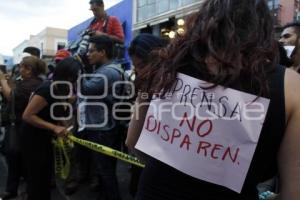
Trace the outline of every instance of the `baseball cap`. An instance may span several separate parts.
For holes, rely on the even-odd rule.
[[[66,58],[71,56],[71,54],[68,50],[62,49],[61,49],[56,52],[54,60],[56,61],[60,61]]]

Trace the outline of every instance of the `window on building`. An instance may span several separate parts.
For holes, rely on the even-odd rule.
[[[64,42],[58,42],[57,45],[57,50],[64,49],[66,47],[66,43]]]
[[[277,9],[279,6],[279,0],[268,0],[268,6],[270,10]]]
[[[159,13],[167,12],[169,9],[170,11],[169,6],[169,1],[171,0],[160,0],[160,1],[157,5],[158,14]]]
[[[268,6],[271,12],[272,18],[273,16],[274,23],[275,25],[279,25],[280,23],[280,17],[279,19],[280,11],[280,7],[279,0],[268,0]]]
[[[138,7],[142,7],[146,5],[147,4],[147,0],[138,0]]]
[[[156,10],[156,4],[154,3],[150,4],[147,6],[147,12],[146,10],[147,15],[147,19],[148,18],[155,16]]]
[[[182,5],[186,5],[197,2],[197,0],[182,0]]]
[[[141,22],[150,18],[161,14],[171,10],[175,10],[181,7],[182,6],[186,6],[193,3],[199,2],[199,0],[137,0],[137,21],[140,22]]]
[[[178,8],[180,3],[179,0],[170,0],[170,10],[174,10]]]

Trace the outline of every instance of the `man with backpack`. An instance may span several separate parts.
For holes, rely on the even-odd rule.
[[[104,9],[104,4],[103,0],[89,0],[90,10],[93,12],[94,18],[86,29],[81,35],[80,41],[72,49],[72,45],[69,49],[76,58],[81,62],[83,66],[83,70],[85,74],[94,74],[95,71],[99,66],[92,62],[89,62],[88,53],[88,47],[90,43],[90,37],[104,36],[108,37],[112,43],[110,50],[112,55],[110,59],[117,63],[122,63],[124,56],[124,35],[123,28],[120,22],[117,17],[107,15]],[[66,184],[65,190],[66,194],[71,194],[76,191],[78,187],[80,181],[86,179],[90,179],[90,188],[94,190],[98,189],[101,184],[100,180],[98,184],[98,179],[94,175],[95,171],[92,165],[93,159],[90,155],[90,153],[81,147],[77,147],[76,150],[77,160],[73,161],[78,164],[77,168],[79,176],[71,175],[75,177],[70,178],[70,182]],[[79,132],[79,137],[83,139]],[[80,158],[84,158],[84,161],[80,160]],[[120,64],[114,64],[118,66]],[[119,67],[121,70],[123,68]]]
[[[104,35],[99,36],[92,36],[89,41],[88,58],[90,64],[95,66],[95,70],[90,74],[81,77],[80,84],[80,96],[79,94],[80,103],[78,109],[80,114],[79,117],[79,134],[85,137],[84,139],[119,150],[121,144],[120,135],[118,131],[118,121],[113,116],[113,105],[121,100],[116,99],[116,94],[121,96],[122,90],[121,85],[116,83],[122,80],[123,75],[120,71],[121,65],[113,62],[112,51],[113,42],[111,38]],[[120,200],[117,177],[116,176],[116,159],[99,153],[94,152],[95,164],[104,195],[106,200]]]
[[[80,40],[77,41],[73,44],[69,46],[69,49],[72,53],[84,66],[84,71],[89,74],[92,70],[92,67],[89,63],[86,55],[89,43],[88,41],[91,36],[97,36],[104,35],[109,37],[113,41],[113,45],[112,49],[113,53],[113,59],[115,62],[122,63],[124,62],[125,47],[124,44],[124,33],[123,28],[120,22],[116,16],[110,16],[105,12],[104,8],[104,4],[103,0],[90,0],[89,5],[90,3],[90,10],[94,13],[94,18],[85,30],[81,34]]]
[[[120,22],[116,16],[108,16],[104,9],[104,4],[103,0],[90,0],[90,9],[93,13],[94,14],[94,18],[90,24],[88,28],[88,32],[89,30],[92,35],[105,35],[109,37],[114,41],[120,43],[124,43],[124,34],[123,29]]]

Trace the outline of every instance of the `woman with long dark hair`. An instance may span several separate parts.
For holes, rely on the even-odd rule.
[[[70,87],[64,83],[57,81],[66,81],[71,85],[75,83],[80,72],[81,66],[79,62],[73,58],[69,57],[59,62],[54,71],[53,76],[53,81],[46,81],[34,92],[23,114],[23,121],[24,119],[22,137],[23,158],[25,165],[28,199],[33,200],[51,200],[51,178],[53,166],[52,137],[66,137],[67,132],[66,127],[59,123],[55,117],[67,117],[71,111],[66,109],[64,106],[57,106],[51,107],[56,103],[62,103],[67,101],[72,96],[72,92]]]
[[[257,102],[265,98],[270,101],[265,120],[260,123],[261,129],[256,142],[252,137],[248,140],[249,146],[253,141],[256,145],[252,153],[245,153],[242,157],[249,160],[249,164],[244,174],[237,171],[229,178],[227,173],[239,168],[234,165],[232,170],[222,167],[227,165],[216,160],[216,165],[210,165],[212,161],[208,159],[199,165],[199,160],[205,159],[210,156],[214,159],[222,158],[226,160],[226,151],[221,157],[218,153],[222,152],[224,145],[201,141],[189,141],[190,135],[186,135],[179,146],[187,151],[197,143],[199,148],[195,151],[200,156],[191,161],[188,157],[182,158],[179,164],[178,158],[181,154],[173,156],[166,143],[170,146],[177,142],[181,128],[185,122],[191,130],[195,121],[184,117],[180,123],[180,127],[173,130],[173,134],[169,132],[171,125],[177,123],[175,118],[167,125],[163,125],[164,118],[154,121],[154,116],[146,119],[146,112],[142,110],[143,115],[138,118],[133,117],[128,133],[140,137],[136,147],[145,152],[150,152],[154,154],[148,161],[141,178],[136,199],[141,200],[148,199],[163,200],[170,199],[187,200],[204,199],[217,200],[221,199],[240,200],[249,200],[258,199],[257,184],[274,176],[279,172],[281,186],[280,191],[280,199],[287,200],[295,200],[299,198],[300,190],[300,147],[299,126],[300,114],[300,92],[299,88],[300,80],[297,74],[278,65],[278,50],[276,42],[273,37],[273,28],[272,19],[265,0],[205,0],[198,13],[192,16],[186,28],[186,32],[183,36],[179,37],[166,48],[159,52],[159,58],[151,63],[138,78],[137,83],[141,85],[142,92],[150,94],[159,93],[163,100],[171,92],[171,99],[177,99],[172,95],[180,86],[178,79],[184,77],[189,80],[196,79],[211,83],[204,87],[199,83],[200,87],[188,92],[188,86],[181,99],[191,99],[192,105],[197,98],[197,91],[202,91],[203,99],[209,104],[209,97],[204,95],[208,92],[217,96],[232,89],[239,93],[238,99],[246,93],[255,97],[251,102]],[[211,133],[214,140],[231,144],[228,148],[234,148],[244,144],[233,143],[239,139],[254,134],[253,126],[247,134],[249,126],[239,130],[235,129],[239,123],[251,123],[249,119],[227,121],[218,115],[218,120],[209,121],[214,124],[222,124],[222,130],[218,133],[208,128],[206,134]],[[196,164],[208,173],[195,178],[189,172],[194,170]],[[144,99],[140,95],[136,107],[143,103],[152,99]],[[165,143],[153,139],[157,134]],[[152,105],[160,101],[157,96],[152,101]],[[175,112],[185,108],[184,106],[175,108]],[[235,161],[234,155],[238,155],[240,147],[231,158]],[[152,138],[147,143],[144,138]],[[222,108],[229,105],[221,103]],[[129,146],[136,145],[134,140]],[[237,182],[242,176],[244,181]],[[240,189],[234,189],[233,185]]]
[[[132,63],[134,67],[134,71],[135,77],[139,76],[142,71],[147,64],[147,63],[151,62],[152,56],[151,52],[154,51],[158,50],[163,47],[165,47],[168,43],[167,41],[163,39],[148,33],[142,33],[133,39],[128,50],[129,55],[132,61]],[[137,188],[140,175],[142,171],[142,169],[143,168],[132,165],[131,168],[131,177],[129,187],[130,194],[134,197],[137,191]],[[130,137],[127,137],[125,142],[126,144],[130,144],[132,139],[131,140],[130,135],[127,135]],[[139,90],[138,85],[134,85],[137,91]],[[133,154],[135,152],[132,148],[129,150],[133,150]],[[134,137],[133,140],[135,140]]]

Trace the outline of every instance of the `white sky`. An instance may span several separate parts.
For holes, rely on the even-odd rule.
[[[34,35],[37,34],[47,27],[51,27],[69,29],[74,26],[93,16],[92,12],[89,9],[89,0],[0,0],[0,54],[11,56],[13,52],[12,51],[15,47],[25,40],[29,39],[30,35]],[[108,8],[122,0],[104,0],[105,8]]]

